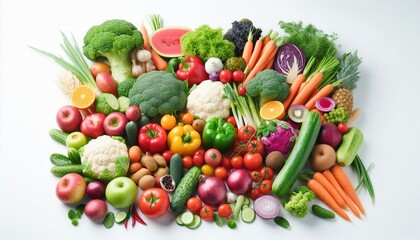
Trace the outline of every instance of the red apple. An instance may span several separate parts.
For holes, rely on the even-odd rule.
[[[102,221],[105,217],[108,211],[107,205],[106,204],[103,200],[99,199],[94,199],[89,201],[88,201],[85,206],[84,211],[85,215],[90,219],[96,222],[98,222]]]
[[[125,114],[129,121],[137,121],[141,116],[141,109],[137,106],[130,106],[126,109]]]
[[[93,113],[85,117],[80,126],[80,128],[81,132],[87,136],[87,137],[96,138],[104,134],[104,128],[103,126],[106,115],[102,113]]]
[[[342,139],[342,135],[335,124],[330,123],[326,122],[321,125],[321,129],[318,138],[318,143],[323,144],[327,144],[331,146],[332,148],[336,149],[340,143]]]
[[[118,96],[117,91],[117,83],[113,78],[110,72],[102,72],[98,74],[97,75],[95,79],[97,85],[99,89],[100,90],[105,93],[110,93],[116,96]]]
[[[222,156],[221,152],[217,149],[213,148],[206,150],[204,157],[204,161],[209,165],[215,167],[219,166],[222,160]]]
[[[71,105],[68,105],[61,107],[58,111],[56,115],[56,121],[60,129],[66,132],[73,132],[78,130],[82,121],[82,116],[80,112],[77,107]]]
[[[105,190],[106,186],[105,185],[102,181],[98,180],[94,180],[89,183],[88,184],[86,190],[86,194],[93,199],[100,199],[105,196]]]
[[[104,129],[106,134],[113,136],[122,136],[125,132],[125,128],[128,121],[127,117],[123,113],[119,112],[113,112],[106,116],[103,127]]]
[[[56,186],[56,194],[59,199],[63,202],[69,204],[74,204],[80,202],[83,198],[85,194],[86,188],[86,183],[83,177],[80,175],[76,173],[69,173],[60,178]]]
[[[110,66],[108,64],[100,62],[95,62],[90,68],[90,70],[94,78],[96,78],[96,77],[99,73],[106,72],[110,73]]]

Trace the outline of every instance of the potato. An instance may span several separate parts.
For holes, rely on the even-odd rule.
[[[198,132],[201,133],[203,130],[205,123],[206,122],[202,119],[195,119],[192,124],[193,128]]]
[[[151,175],[151,172],[146,168],[142,168],[136,172],[129,177],[136,183],[138,183],[141,178],[146,175]]]
[[[149,171],[153,172],[157,170],[158,166],[158,165],[153,156],[146,154],[141,158],[141,162],[142,166],[146,167]]]
[[[145,175],[139,180],[138,185],[143,191],[150,188],[154,187],[156,183],[155,178],[154,176],[150,175]]]
[[[271,152],[266,156],[265,163],[266,166],[271,168],[276,173],[278,173],[283,166],[285,162],[285,156],[279,151],[275,151]]]
[[[330,168],[335,164],[336,160],[336,155],[335,151],[330,145],[326,144],[318,144],[314,146],[314,147],[309,158],[309,162],[311,166],[314,171],[322,171],[326,170]]]

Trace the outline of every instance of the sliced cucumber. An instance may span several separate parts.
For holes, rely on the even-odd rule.
[[[186,226],[190,229],[194,229],[198,228],[201,224],[202,220],[200,216],[198,215],[192,215],[194,216],[193,221],[193,223],[189,225]]]
[[[184,222],[183,224],[181,217],[182,217],[182,214],[181,214],[177,216],[176,219],[176,223],[181,226],[184,226]]]
[[[250,206],[251,200],[250,202],[250,198],[246,197],[245,197],[243,205]]]
[[[242,209],[241,216],[242,221],[246,223],[250,223],[254,221],[255,219],[256,214],[253,208],[250,207],[246,207]]]
[[[194,222],[194,217],[193,213],[189,212],[185,212],[181,214],[181,221],[184,225],[188,226],[193,224]]]
[[[115,221],[118,225],[119,224],[125,221],[126,220],[128,215],[127,212],[122,210],[123,211],[119,211],[116,215],[115,217]]]

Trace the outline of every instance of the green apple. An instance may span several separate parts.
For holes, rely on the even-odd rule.
[[[135,200],[137,196],[138,191],[137,186],[134,181],[127,177],[117,177],[109,182],[106,188],[105,193],[106,198],[109,203],[116,208],[125,208],[130,206]]]
[[[76,131],[69,134],[66,139],[66,146],[69,148],[74,148],[78,149],[83,146],[86,145],[87,141],[87,139],[85,135],[81,132]]]

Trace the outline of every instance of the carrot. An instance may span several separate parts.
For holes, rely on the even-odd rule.
[[[246,74],[251,71],[254,67],[258,59],[262,49],[262,42],[263,40],[261,38],[256,41],[256,42],[253,50],[248,63],[247,62],[246,72],[245,72]]]
[[[302,82],[299,87],[298,92],[298,93],[303,91],[304,88],[307,84],[307,82]]]
[[[288,108],[293,99],[296,95],[298,91],[301,84],[304,83],[305,79],[305,75],[303,74],[299,74],[295,79],[291,85],[289,89],[289,93],[286,99],[283,101],[284,109],[287,111]]]
[[[247,43],[246,41],[242,55],[242,58],[244,58],[247,65],[249,63],[251,56],[253,52],[254,46],[253,42],[253,38],[251,28],[248,35]]]
[[[307,188],[314,192],[317,197],[335,212],[343,218],[348,221],[350,221],[349,217],[345,212],[337,203],[334,199],[328,192],[317,180],[313,179],[310,179],[308,183]]]
[[[262,46],[265,46],[271,39],[271,37],[270,37],[273,32],[271,28],[264,37],[262,41]]]
[[[317,100],[323,97],[325,97],[329,95],[333,90],[334,88],[333,84],[327,84],[319,90],[317,92],[316,90],[313,92],[316,92],[315,95],[308,100],[305,105],[309,110],[313,109],[315,105]]]
[[[150,51],[151,49],[150,42],[147,30],[144,24],[142,23],[140,27],[140,31],[142,34],[144,42],[143,45],[143,49],[148,50]]]
[[[142,152],[139,146],[133,145],[135,146],[130,147],[128,151],[129,158],[132,163],[137,162],[139,162],[141,157]]]
[[[155,50],[151,49],[150,51],[152,55],[152,60],[156,66],[157,69],[161,71],[166,69],[168,65],[167,61],[160,56]]]
[[[305,83],[305,87],[301,90],[303,91],[298,92],[297,96],[296,96],[291,105],[302,104],[304,104],[312,92],[318,85],[321,81],[323,77],[323,74],[320,72],[318,72],[313,75],[313,76],[309,81],[308,83],[308,80],[306,85]]]
[[[334,165],[331,169],[331,171],[337,181],[342,188],[343,190],[350,198],[355,204],[357,206],[361,213],[365,215],[365,211],[362,205],[360,200],[357,195],[355,190],[350,181],[348,177],[341,167],[337,165]]]
[[[344,209],[346,208],[346,204],[344,200],[341,196],[333,186],[323,174],[319,172],[315,172],[313,175],[313,179],[317,180],[328,192],[334,199],[341,208]]]
[[[349,197],[343,190],[333,175],[330,170],[324,170],[322,173],[328,180],[342,197],[349,208],[353,213],[353,214],[359,218],[361,218],[360,214],[356,207]]]
[[[269,57],[269,59],[265,67],[263,68],[266,69],[271,69],[273,65],[275,58],[278,48],[278,47],[275,48],[277,49],[273,51]]]
[[[134,173],[141,169],[142,167],[141,163],[139,162],[133,162],[135,163],[131,163],[129,166],[129,173]]]

